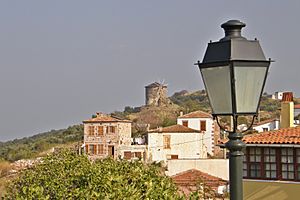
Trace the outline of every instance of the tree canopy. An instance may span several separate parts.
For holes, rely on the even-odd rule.
[[[26,170],[11,183],[7,188],[7,193],[4,199],[181,199],[174,184],[170,178],[162,175],[159,167],[153,164],[147,165],[139,161],[131,162],[123,160],[117,161],[109,158],[92,162],[84,155],[78,155],[69,151],[62,151],[62,152],[48,156],[39,164],[30,169]]]

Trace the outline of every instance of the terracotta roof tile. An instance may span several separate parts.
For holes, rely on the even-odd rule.
[[[179,119],[190,118],[212,118],[212,115],[208,113],[201,111],[196,111],[189,113],[182,116],[178,117]]]
[[[83,123],[89,123],[104,122],[124,122],[131,123],[131,121],[129,120],[125,120],[110,116],[111,115],[107,115],[102,113],[101,114],[97,114],[95,118],[87,119],[89,120],[84,120]]]
[[[244,136],[243,141],[247,144],[300,144],[300,126],[296,127],[284,128],[282,129],[276,130],[248,135]],[[223,140],[218,142],[221,144],[225,144],[227,140]]]
[[[213,189],[217,189],[219,185],[220,186],[227,185],[228,183],[228,181],[222,179],[203,172],[195,169],[191,169],[177,174],[171,177],[176,185],[183,187],[184,186],[186,187],[191,186],[195,186],[197,185],[199,181],[203,181],[205,184]]]
[[[294,104],[294,109],[300,109],[300,104],[296,104],[295,106]]]
[[[176,124],[178,125],[175,125],[167,127],[159,128],[152,130],[148,131],[148,133],[158,133],[156,132],[163,133],[200,133],[200,131],[198,130],[193,129],[180,125]]]

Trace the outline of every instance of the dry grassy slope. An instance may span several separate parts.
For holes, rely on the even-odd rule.
[[[136,113],[133,113],[128,116],[130,120],[131,120],[136,123],[141,124],[150,124],[150,128],[155,128],[159,126],[166,126],[170,125],[175,124],[180,111],[180,107],[174,104],[175,105],[161,106],[163,107],[150,106],[142,107],[140,112]]]

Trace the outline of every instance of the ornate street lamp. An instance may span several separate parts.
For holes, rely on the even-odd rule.
[[[233,120],[233,127],[228,136],[229,140],[224,146],[230,151],[229,155],[230,199],[239,200],[243,199],[242,176],[243,149],[245,145],[242,141],[242,132],[238,132],[237,128],[238,122],[238,117],[242,115],[249,115],[253,116],[251,124],[247,130],[252,126],[255,116],[257,116],[260,99],[262,94],[271,60],[266,60],[258,40],[248,40],[241,36],[241,29],[247,25],[237,20],[230,20],[220,26],[225,30],[225,37],[216,42],[209,42],[204,58],[202,62],[195,63],[199,66],[209,100],[212,110],[212,114],[221,128],[224,130],[219,123],[218,116],[231,116]]]

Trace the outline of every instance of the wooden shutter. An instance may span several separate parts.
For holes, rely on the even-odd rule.
[[[111,133],[115,133],[115,127],[113,126],[111,126]]]
[[[164,149],[170,149],[171,148],[170,145],[170,135],[164,135],[163,137],[164,145]]]
[[[98,135],[103,135],[103,126],[98,126]]]
[[[89,128],[88,133],[89,131],[88,135],[93,136],[94,134],[94,126],[89,126]]]
[[[205,120],[201,120],[200,123],[200,130],[202,131],[206,131],[206,121]]]
[[[182,125],[186,127],[188,127],[188,121],[182,121]]]
[[[96,155],[97,155],[97,145],[93,145],[93,154]]]
[[[104,151],[103,144],[98,144],[98,154],[104,154]]]
[[[87,143],[85,146],[85,150],[88,155],[89,148],[89,145]]]

